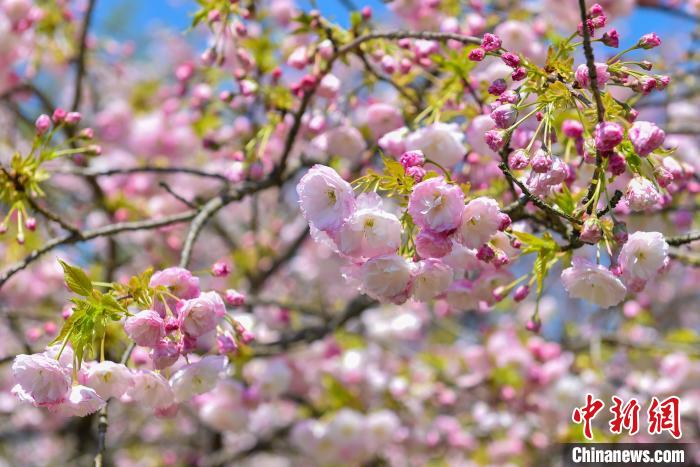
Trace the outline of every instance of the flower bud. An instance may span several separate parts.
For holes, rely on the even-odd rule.
[[[217,261],[212,265],[211,272],[213,276],[218,277],[225,277],[229,275],[231,271],[231,269],[228,263],[224,261]]]
[[[523,67],[519,67],[515,69],[511,75],[511,78],[515,81],[520,81],[524,79],[527,75],[527,70]]]
[[[516,122],[517,116],[517,111],[512,104],[504,104],[499,106],[491,112],[490,117],[496,124],[500,128],[504,129],[508,128]]]
[[[30,231],[35,231],[37,226],[37,223],[36,218],[32,217],[27,217],[25,221],[25,227]]]
[[[67,115],[66,111],[61,108],[56,108],[53,113],[52,115],[52,119],[55,124],[58,124],[63,122]]]
[[[527,152],[523,149],[518,149],[511,152],[508,158],[508,164],[511,170],[521,170],[526,168],[529,164],[529,158]]]
[[[37,119],[35,123],[35,127],[38,135],[43,135],[51,126],[51,120],[49,116],[45,114],[41,114]]]
[[[613,237],[616,242],[621,245],[627,242],[628,238],[628,234],[626,224],[623,222],[615,221],[612,231]]]
[[[77,125],[80,121],[82,117],[80,113],[78,112],[70,112],[66,114],[65,119],[65,123],[69,125]]]
[[[233,306],[243,306],[246,302],[246,296],[238,291],[234,289],[228,289],[225,293],[224,298],[227,303]]]
[[[608,121],[597,124],[595,131],[595,146],[598,151],[609,151],[615,148],[619,144],[621,143],[624,137],[624,130],[622,126],[616,123]]]
[[[539,173],[546,173],[552,168],[553,162],[552,156],[541,149],[538,149],[533,156],[531,160],[531,163],[533,171]]]
[[[468,55],[468,59],[471,61],[479,62],[483,60],[485,56],[485,52],[484,49],[480,48],[476,48],[472,50],[471,50]]]
[[[501,58],[505,64],[513,68],[517,68],[520,64],[520,58],[519,56],[515,54],[510,52],[505,52],[501,57]]]
[[[530,291],[530,287],[527,284],[519,286],[514,292],[513,299],[517,302],[521,302],[528,296]]]
[[[642,36],[637,43],[637,47],[645,49],[651,49],[656,47],[661,44],[661,39],[657,34],[653,32]]]
[[[400,157],[399,160],[402,166],[406,169],[410,167],[419,166],[423,166],[425,163],[425,158],[424,153],[420,150],[412,150],[403,153]]]
[[[580,234],[580,240],[585,243],[594,244],[598,243],[602,237],[602,230],[600,224],[600,222],[597,217],[588,217],[584,222],[583,227]]]
[[[484,140],[491,150],[498,152],[503,146],[505,142],[504,137],[504,132],[501,130],[488,130],[484,135]]]
[[[617,48],[619,47],[619,34],[615,29],[611,29],[611,30],[603,34],[602,38],[602,42],[606,45],[610,47]]]
[[[499,78],[499,79],[494,80],[492,84],[488,87],[488,92],[493,95],[500,95],[504,93],[506,91],[507,87],[506,81],[503,79]]]
[[[488,244],[484,244],[478,249],[476,257],[481,261],[489,263],[495,256],[495,252]]]
[[[481,46],[485,51],[489,52],[497,50],[501,48],[502,42],[500,38],[494,34],[486,33],[483,37],[482,41]]]
[[[582,137],[584,129],[582,123],[577,120],[567,119],[562,124],[562,131],[564,135],[570,138],[577,139]]]

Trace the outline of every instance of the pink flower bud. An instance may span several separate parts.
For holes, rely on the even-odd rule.
[[[564,135],[570,138],[577,139],[582,137],[584,129],[583,124],[577,120],[567,119],[562,124],[562,131]]]
[[[484,140],[491,150],[497,152],[503,147],[504,143],[504,132],[501,130],[488,130],[484,135]]]
[[[662,145],[665,139],[665,132],[661,129],[657,127],[654,123],[645,121],[638,121],[633,124],[628,133],[631,142],[637,154],[643,157],[647,156]]]
[[[246,296],[238,291],[234,289],[228,289],[225,293],[224,298],[227,303],[233,306],[243,306],[246,302]]]
[[[36,218],[32,217],[27,217],[25,221],[25,227],[30,231],[35,231],[37,226],[37,223]]]
[[[478,249],[476,257],[481,261],[489,263],[495,256],[495,252],[488,244],[484,244]]]
[[[580,238],[584,243],[595,244],[599,242],[602,237],[602,231],[599,220],[594,217],[590,217],[584,221],[583,227],[580,234]]]
[[[501,58],[505,64],[513,68],[517,68],[520,64],[520,58],[519,56],[515,54],[510,52],[505,52],[507,53],[502,54]]]
[[[534,172],[539,173],[547,173],[552,168],[553,162],[552,156],[541,149],[538,149],[532,157],[531,161],[531,165]]]
[[[665,75],[661,75],[657,77],[656,84],[656,89],[658,90],[662,90],[666,88],[670,83],[671,79],[669,76]]]
[[[178,81],[183,82],[188,81],[194,74],[194,66],[190,63],[185,63],[178,66],[175,71],[175,76]]]
[[[418,150],[412,150],[403,153],[400,157],[399,160],[402,165],[405,169],[415,166],[423,166],[425,163],[425,157],[422,151]]]
[[[531,318],[526,324],[526,329],[531,332],[535,333],[539,333],[539,332],[541,328],[541,323],[538,319],[532,320]]]
[[[471,50],[468,55],[468,59],[472,61],[479,62],[483,60],[485,56],[485,52],[484,49],[480,48],[476,48],[472,50]]]
[[[491,112],[490,117],[496,124],[500,128],[504,129],[508,128],[516,122],[517,116],[517,111],[512,104],[504,104],[499,106]]]
[[[318,50],[319,56],[325,60],[329,60],[333,55],[334,51],[332,42],[328,39],[324,39],[318,46]]]
[[[518,94],[514,91],[510,90],[507,90],[500,94],[498,101],[502,103],[509,103],[514,104],[518,102],[519,98]],[[489,92],[491,92],[490,88],[489,87]]]
[[[422,181],[425,176],[427,172],[423,167],[419,166],[413,166],[406,169],[406,174],[412,177],[416,183],[418,183]]]
[[[231,269],[228,263],[224,261],[218,261],[212,265],[211,272],[213,276],[218,277],[225,277],[229,275],[231,271]]]
[[[75,125],[79,123],[81,119],[81,114],[78,112],[70,112],[66,114],[65,119],[65,123],[69,125]]]
[[[515,291],[513,298],[516,302],[520,302],[524,300],[529,294],[531,288],[527,285],[520,285]]]
[[[638,41],[637,46],[644,49],[651,49],[656,47],[660,45],[662,41],[657,34],[653,32],[642,36]]]
[[[56,108],[53,113],[52,118],[53,122],[56,124],[62,123],[66,117],[67,114],[66,111],[61,108]]]
[[[523,67],[519,67],[511,74],[511,78],[515,81],[520,81],[524,79],[527,75],[527,70]]]
[[[384,72],[388,74],[392,74],[396,72],[397,68],[397,63],[395,58],[389,55],[386,55],[382,57],[380,64]]]
[[[505,213],[500,213],[499,216],[500,220],[498,228],[499,231],[505,231],[512,223],[512,221],[509,215]]]
[[[641,92],[646,95],[654,91],[657,87],[657,80],[652,77],[646,76],[641,78],[640,82]]]
[[[612,122],[603,122],[596,125],[595,134],[595,146],[598,151],[609,151],[615,148],[617,145],[621,143],[624,137],[624,128],[619,124]]]
[[[659,166],[654,173],[656,179],[660,187],[665,188],[669,186],[674,180],[673,174],[664,168]]]
[[[236,352],[238,350],[238,346],[234,338],[229,331],[225,331],[224,333],[217,335],[217,349],[220,354],[224,354]]]
[[[608,156],[608,170],[612,175],[617,176],[622,175],[626,170],[627,164],[625,158],[617,152],[611,152]]]
[[[43,135],[51,126],[51,120],[49,116],[45,114],[41,114],[37,119],[35,123],[35,127],[38,135]]]
[[[86,139],[89,140],[94,138],[94,132],[92,128],[83,128],[85,129],[81,130],[78,136],[82,139]]]
[[[490,94],[499,96],[500,95],[501,95],[506,91],[507,87],[506,81],[504,79],[498,78],[500,79],[497,79],[489,86],[488,91]]]
[[[502,42],[500,38],[494,34],[486,33],[483,37],[482,41],[481,46],[485,51],[489,52],[497,50],[501,48]]]
[[[509,167],[513,170],[521,170],[527,168],[530,162],[527,152],[523,149],[518,149],[511,152],[508,158],[508,163]]]
[[[603,7],[599,4],[595,3],[589,10],[589,13],[591,17],[597,17],[603,15],[604,15],[604,11]]]
[[[616,221],[613,226],[612,234],[614,239],[618,244],[622,244],[626,243],[628,239],[628,235],[627,228],[625,223]]]
[[[619,34],[615,29],[611,29],[611,30],[603,34],[602,38],[602,42],[606,45],[610,47],[617,48],[619,47]]]
[[[368,20],[372,17],[373,12],[371,7],[367,6],[366,6],[362,8],[361,13],[363,19]]]

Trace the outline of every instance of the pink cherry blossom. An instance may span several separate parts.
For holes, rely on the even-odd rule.
[[[160,315],[154,311],[150,310],[144,310],[126,319],[124,327],[127,334],[136,344],[144,346],[152,347],[156,345],[165,334],[165,329],[164,322]]]
[[[638,231],[630,235],[620,251],[618,261],[625,277],[646,281],[653,279],[658,273],[668,263],[668,254],[669,246],[660,232],[646,232]]]
[[[296,187],[302,212],[309,223],[320,230],[337,230],[343,223],[355,210],[355,200],[351,185],[345,181],[330,167],[315,165],[302,178]]]
[[[435,177],[415,185],[409,199],[408,211],[416,225],[428,230],[443,232],[454,229],[459,225],[461,214],[464,204],[464,196],[462,191],[458,186],[448,183],[441,177]]]
[[[199,297],[182,302],[181,308],[179,310],[179,319],[180,327],[184,332],[193,337],[198,337],[214,329],[220,319],[226,312],[225,305],[221,297],[216,291],[203,292]]]
[[[601,307],[606,308],[617,305],[625,298],[627,290],[623,283],[608,269],[600,265],[596,265],[580,257],[574,257],[572,266],[563,270],[561,276],[562,284],[572,298],[579,298],[590,302]]]
[[[37,406],[49,406],[59,404],[68,398],[71,385],[70,371],[56,360],[45,355],[40,354],[28,355],[21,354],[15,357],[12,366],[12,374],[17,384],[13,390],[21,399],[26,400]]]

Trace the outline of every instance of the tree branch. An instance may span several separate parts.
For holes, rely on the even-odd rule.
[[[229,184],[229,180],[224,176],[220,174],[199,169],[187,167],[170,167],[144,166],[142,167],[119,168],[100,170],[85,168],[71,168],[59,169],[53,172],[62,174],[77,175],[87,177],[102,177],[124,175],[139,173],[152,173],[175,174],[181,173],[195,176],[213,178],[218,179]]]
[[[81,232],[80,236],[70,233],[51,239],[41,247],[33,251],[23,259],[7,269],[0,276],[0,288],[14,275],[24,269],[40,257],[45,254],[62,245],[73,244],[94,239],[100,237],[109,237],[122,232],[153,229],[174,224],[185,222],[190,220],[196,216],[197,210],[193,210],[177,214],[154,219],[131,222],[125,222],[117,223]]]
[[[71,107],[72,111],[77,111],[79,110],[82,98],[82,85],[86,71],[86,67],[87,39],[96,3],[96,0],[89,0],[88,6],[84,17],[80,36],[79,49],[77,60],[77,64],[76,77],[74,89],[73,99]]]
[[[504,162],[500,162],[499,167],[509,180],[510,180],[520,188],[525,198],[530,201],[536,206],[546,212],[555,216],[563,218],[574,224],[582,224],[581,220],[563,212],[548,204],[539,197],[530,192],[526,185],[515,177]],[[521,201],[517,201],[518,204],[522,204]]]

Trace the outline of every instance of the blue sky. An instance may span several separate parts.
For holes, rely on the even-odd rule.
[[[146,29],[155,24],[167,25],[175,28],[184,29],[189,25],[191,13],[196,9],[196,3],[192,0],[98,0],[97,17],[97,26],[108,30],[117,27],[123,28],[131,34],[140,34]],[[661,33],[678,32],[688,32],[692,30],[693,23],[653,10],[638,9],[633,16],[624,21],[627,25],[631,25],[630,36],[637,36],[651,30]],[[336,20],[342,24],[347,22],[347,11],[342,5],[340,0],[316,0],[317,7],[326,15]],[[386,12],[386,7],[381,0],[352,0],[357,5],[370,5],[379,16]],[[311,8],[312,0],[300,0],[298,2],[302,8],[307,9]]]
[[[192,14],[197,8],[195,0],[98,0],[96,14],[96,24],[99,31],[113,35],[121,39],[129,38],[137,40],[147,36],[149,30],[156,25],[166,26],[183,31],[189,26]],[[632,44],[643,34],[653,31],[670,41],[667,47],[680,51],[685,50],[694,23],[654,10],[638,8],[631,17],[624,18],[616,24],[622,37],[622,47]],[[347,24],[348,13],[339,0],[316,0],[316,4],[324,14],[342,24]],[[386,13],[386,8],[381,0],[351,0],[358,6],[370,5],[379,17]],[[313,0],[296,0],[303,9],[311,8]]]

